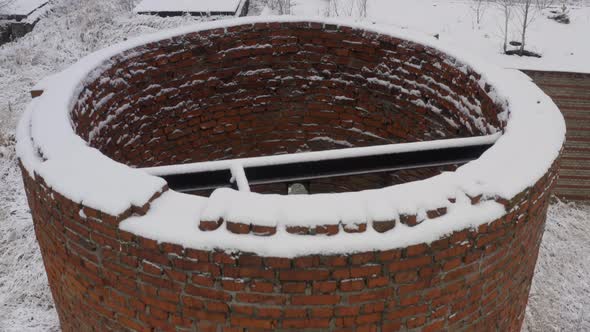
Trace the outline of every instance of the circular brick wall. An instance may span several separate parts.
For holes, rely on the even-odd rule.
[[[320,24],[278,23],[234,27],[192,33],[140,47],[112,59],[112,65],[84,88],[73,112],[73,121],[78,134],[106,155],[123,163],[140,167],[319,150],[347,147],[483,135],[495,132],[501,127],[497,117],[499,109],[478,84],[481,75],[471,72],[461,72],[445,54],[390,36]]]
[[[502,126],[496,115],[501,111],[479,85],[480,75],[473,71],[463,72],[445,54],[401,39],[360,30],[319,24],[278,23],[234,27],[192,33],[143,46],[112,58],[110,68],[96,74],[96,78],[84,88],[72,114],[76,132],[94,147],[113,159],[131,166],[144,167],[352,147],[483,135],[498,131]],[[310,181],[311,193],[345,192],[377,188],[429,177],[455,167],[434,167],[427,169]],[[285,185],[253,186],[252,191],[264,193],[286,193]]]
[[[390,249],[358,250],[339,249],[337,254],[269,255],[222,247],[210,248],[184,246],[172,241],[159,241],[121,229],[120,224],[130,217],[150,216],[156,203],[171,192],[165,186],[140,203],[134,201],[121,213],[108,212],[49,183],[54,179],[47,169],[32,169],[22,153],[24,182],[51,289],[64,331],[106,330],[269,331],[301,329],[351,331],[439,330],[518,331],[522,322],[543,229],[550,192],[557,176],[558,157],[535,180],[535,184],[508,198],[484,194],[468,195],[472,209],[501,204],[505,212],[474,227],[451,228],[435,240],[405,246],[392,243]],[[132,48],[107,60],[78,88],[70,115],[74,132],[103,154],[123,164],[142,167],[231,158],[481,135],[502,131],[507,126],[502,107],[492,101],[480,75],[437,50],[390,36],[344,26],[303,22],[246,24],[188,33]],[[397,219],[356,223],[356,229],[340,224],[318,225],[314,228],[286,225],[286,231],[306,244],[319,233],[357,236],[415,227],[426,230],[437,222],[448,222],[457,199],[449,197],[444,206],[426,211],[425,221],[417,213],[402,215]],[[348,191],[429,178],[442,170],[434,167],[425,171],[400,173],[388,181],[346,179],[318,190],[324,192]],[[230,220],[222,220],[232,236],[271,235],[283,230],[279,227],[263,228]],[[213,234],[204,218],[194,225],[195,231]],[[39,148],[42,161],[56,157]]]

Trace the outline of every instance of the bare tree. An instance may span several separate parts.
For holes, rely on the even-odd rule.
[[[364,18],[367,17],[368,0],[329,0],[325,15],[333,17],[350,17],[355,16]]]
[[[279,8],[279,14],[284,15],[290,15],[291,13],[292,5],[291,0],[278,0]]]
[[[505,53],[512,53],[515,51],[508,51],[508,29],[513,16],[517,17],[518,21],[517,20],[521,40],[517,54],[522,56],[526,53],[525,49],[527,41],[527,34],[531,25],[541,11],[553,5],[555,0],[494,0],[497,6],[501,9],[504,19],[502,31],[504,39],[503,48]]]
[[[554,5],[555,4],[555,0],[535,0],[535,5],[538,10],[543,10],[548,8]],[[564,3],[566,2],[565,0]]]
[[[276,10],[279,15],[290,15],[291,13],[292,5],[291,0],[266,0],[266,6],[273,10]]]
[[[519,53],[521,55],[525,54],[524,53],[527,40],[526,38],[528,29],[539,13],[543,10],[553,5],[554,0],[520,0],[517,7],[520,14],[521,42]]]
[[[526,41],[526,34],[528,28],[535,18],[535,15],[533,5],[533,0],[523,0],[519,5],[519,9],[521,16],[520,18],[521,36],[520,55],[523,55],[525,47]]]
[[[135,0],[120,0],[120,4],[123,9],[123,10],[131,12],[134,9],[135,5]]]
[[[328,4],[327,15],[328,16],[338,17],[343,16],[351,16],[354,8],[352,0],[330,0]]]
[[[502,12],[504,20],[503,25],[502,31],[503,37],[503,50],[505,54],[508,50],[508,34],[509,24],[511,19],[514,3],[515,5],[515,0],[496,0],[496,4]]]
[[[553,0],[520,0],[517,7],[519,12],[521,39],[521,43],[519,53],[521,56],[524,54],[527,38],[526,40],[528,29],[540,11],[552,5]]]
[[[486,0],[471,0],[471,2],[470,7],[473,12],[475,15],[476,20],[476,24],[479,26],[485,12],[488,1]]]
[[[16,0],[0,0],[0,9],[2,9],[2,8],[7,6],[15,1]]]
[[[368,0],[357,0],[357,4],[359,15],[359,17],[366,18],[367,16],[367,14]]]

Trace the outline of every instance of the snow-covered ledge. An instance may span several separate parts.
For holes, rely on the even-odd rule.
[[[506,205],[516,196],[532,186],[547,173],[558,157],[564,142],[565,128],[563,118],[555,104],[523,74],[517,71],[499,68],[433,38],[386,26],[327,19],[288,17],[266,17],[217,21],[159,33],[131,40],[95,53],[47,80],[34,90],[45,90],[41,97],[36,98],[23,116],[18,129],[18,153],[25,170],[31,175],[41,178],[48,187],[75,202],[112,216],[122,215],[132,207],[142,208],[151,202],[151,208],[143,215],[133,215],[120,224],[121,229],[158,241],[176,243],[186,247],[205,249],[218,248],[289,257],[313,253],[337,253],[398,248],[420,243],[429,243],[455,231],[488,223],[507,213]],[[211,30],[221,35],[234,27],[256,25],[261,27],[276,22],[347,27],[409,41],[426,48],[447,54],[445,62],[467,75],[473,71],[481,76],[478,80],[479,86],[503,111],[497,115],[502,128],[485,124],[477,109],[465,110],[467,116],[489,134],[499,131],[503,133],[497,143],[477,160],[460,167],[454,172],[448,172],[423,180],[380,189],[348,193],[295,196],[267,195],[223,189],[216,190],[210,198],[182,194],[167,190],[163,179],[114,161],[89,144],[87,140],[77,135],[71,111],[78,101],[88,97],[80,92],[118,62],[141,55],[141,46],[167,39],[182,41],[183,35]],[[346,231],[375,223],[398,221],[394,229],[381,233],[370,227],[360,233],[341,232],[332,236],[308,236],[301,246],[302,237],[286,230],[290,227],[318,227],[326,225],[342,225]],[[275,228],[274,236],[268,237],[230,233],[224,227],[206,232],[199,229],[200,220],[219,224],[219,220]],[[81,112],[91,112],[113,96],[105,96]],[[423,222],[413,227],[398,222],[409,216]],[[429,211],[445,211],[430,217]]]

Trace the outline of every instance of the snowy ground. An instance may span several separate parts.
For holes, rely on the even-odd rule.
[[[5,6],[0,7],[0,15],[27,15],[36,9],[46,4],[49,0],[16,0],[8,1],[0,1],[0,4],[6,3]]]
[[[549,210],[547,223],[540,251],[529,299],[523,331],[539,332],[543,331],[590,331],[590,206],[575,205],[558,202],[553,204]]]
[[[13,150],[13,134],[17,119],[30,99],[28,89],[42,77],[62,69],[88,53],[129,37],[195,22],[199,19],[187,17],[166,19],[132,15],[133,0],[55,0],[53,11],[43,18],[33,32],[17,42],[0,46],[0,331],[58,331],[58,323],[37,245]],[[479,27],[474,24],[473,14],[467,1],[439,0],[369,0],[368,15],[370,20],[416,29],[430,35],[439,34],[440,38],[451,39],[471,52],[478,53],[493,61],[508,67],[590,71],[590,44],[586,41],[590,27],[590,8],[580,6],[571,8],[572,24],[564,27],[539,15],[533,23],[530,37],[531,49],[545,55],[541,60],[500,55],[501,39],[496,8],[489,6]],[[523,331],[590,331],[590,207],[556,202],[551,206]],[[327,0],[292,0],[294,14],[325,15]],[[267,12],[261,4],[264,0],[253,0],[254,13]]]

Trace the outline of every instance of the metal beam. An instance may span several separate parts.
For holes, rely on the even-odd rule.
[[[462,146],[452,145],[414,151],[392,152],[364,155],[354,155],[337,158],[308,160],[280,163],[242,165],[244,169],[247,180],[250,185],[297,182],[323,178],[366,174],[449,165],[463,164],[480,157],[494,143],[490,141],[485,143]],[[191,172],[180,172],[176,174],[165,172],[161,175],[167,182],[171,189],[182,192],[189,192],[234,186],[230,181],[232,174],[229,168],[225,169],[202,170]]]

